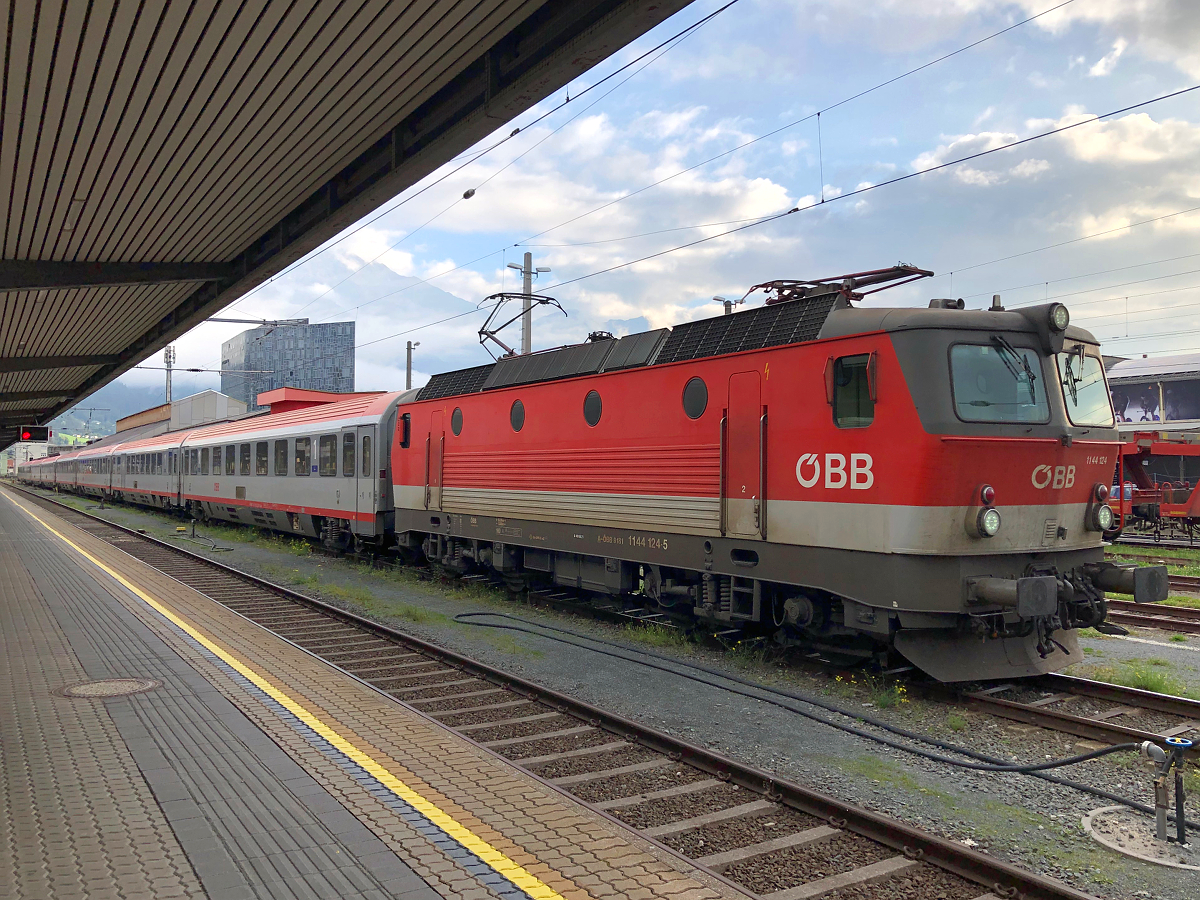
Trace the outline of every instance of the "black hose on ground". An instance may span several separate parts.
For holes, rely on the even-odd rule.
[[[1012,764],[998,758],[909,730],[814,697],[763,685],[705,666],[551,625],[538,623],[505,613],[489,612],[469,612],[456,615],[453,620],[466,625],[516,631],[552,640],[655,669],[748,698],[771,704],[832,728],[930,760],[976,771],[1026,774],[1116,803],[1149,815],[1156,814],[1153,807],[1089,785],[1048,774],[1044,770],[1066,766],[1127,750],[1136,750],[1140,745],[1136,743],[1118,744],[1063,759],[1028,765]],[[545,632],[550,631],[668,663],[748,687],[756,691],[778,695],[866,723],[899,736],[980,761],[970,762],[927,751],[758,694],[715,683],[706,678],[643,659],[634,658]],[[477,621],[481,617],[502,618],[522,624],[516,625]],[[1188,820],[1187,827],[1198,828],[1200,824]]]

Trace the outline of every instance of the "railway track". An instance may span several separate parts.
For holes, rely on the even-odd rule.
[[[1014,867],[964,846],[809,789],[332,606],[23,490],[34,502],[406,704],[692,863],[749,897],[782,900],[907,897],[913,900],[996,900],[1007,897],[1083,900],[1088,896],[1051,879]]]
[[[1150,605],[1111,599],[1108,602],[1109,611],[1108,620],[1116,624],[1152,628],[1182,633],[1200,634],[1200,608],[1192,608],[1160,604]]]
[[[960,702],[1002,718],[1050,729],[1104,744],[1149,740],[1161,743],[1165,737],[1196,737],[1200,732],[1200,701],[1064,675],[1055,674],[1014,682],[1005,682],[980,690],[957,695]],[[1188,751],[1191,760],[1200,759],[1200,747]]]

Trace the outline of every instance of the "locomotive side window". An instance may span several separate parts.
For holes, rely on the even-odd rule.
[[[319,438],[319,476],[333,476],[337,474],[337,435],[324,435]]]
[[[1005,338],[996,335],[992,343],[987,345],[955,344],[950,349],[951,386],[956,414],[962,421],[1000,423],[1044,423],[1049,421],[1050,415],[1039,352],[1031,348],[1015,347]]]
[[[225,474],[231,476],[235,475],[237,467],[236,449],[236,445],[227,445],[225,448]]]
[[[343,475],[347,477],[353,477],[355,472],[355,434],[348,432],[343,435],[342,467]]]
[[[1073,352],[1063,352],[1056,355],[1057,365],[1068,415],[1072,423],[1078,426],[1112,427],[1114,423],[1111,395],[1107,386],[1101,361],[1096,357],[1084,354],[1083,345],[1077,345]]]
[[[403,448],[409,448],[411,443],[411,414],[405,413],[400,418],[400,429],[401,433],[400,440],[400,446]]]
[[[593,427],[597,425],[600,420],[602,413],[602,401],[601,397],[597,391],[593,390],[586,395],[583,406],[583,412],[585,420],[589,426]]]
[[[274,474],[277,476],[287,476],[288,441],[285,439],[274,441]]]
[[[297,438],[295,442],[294,471],[295,475],[300,476],[307,476],[310,474],[311,458],[311,439],[307,437]]]
[[[268,441],[256,442],[255,453],[255,475],[268,475],[268,459],[269,455],[268,448]]]
[[[832,403],[834,420],[837,426],[843,428],[868,427],[874,420],[874,401],[871,388],[871,354],[861,354],[853,356],[839,358],[834,361],[832,373]]]
[[[708,392],[705,382],[699,377],[693,377],[686,383],[682,397],[682,403],[685,414],[692,419],[699,419],[706,410],[708,399]]]
[[[242,443],[239,449],[239,474],[243,476],[249,476],[251,473],[251,445],[248,443]]]
[[[520,432],[523,427],[525,420],[525,412],[522,400],[518,399],[513,401],[510,411],[510,422],[514,432]]]
[[[371,477],[372,471],[371,437],[364,434],[362,442],[362,478]]]
[[[218,446],[213,448],[212,453],[212,465],[213,473],[219,475],[222,470],[222,447]]]
[[[461,434],[463,423],[463,414],[461,408],[456,407],[453,412],[451,418],[451,428],[454,435],[457,436]]]

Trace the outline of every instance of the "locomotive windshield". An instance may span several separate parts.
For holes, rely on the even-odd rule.
[[[1085,355],[1083,345],[1077,345],[1073,350],[1056,354],[1057,366],[1067,410],[1071,422],[1078,426],[1096,426],[1111,427],[1115,423],[1110,394],[1105,379],[1101,360],[1095,356]]]
[[[997,337],[988,345],[955,344],[950,351],[951,382],[956,413],[962,421],[1000,423],[1046,423],[1049,419],[1049,408],[1038,351],[1029,348],[1015,347],[1004,338]]]

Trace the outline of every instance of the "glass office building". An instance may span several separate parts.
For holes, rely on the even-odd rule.
[[[245,331],[222,344],[222,361],[221,392],[246,403],[249,411],[258,409],[257,394],[283,387],[351,393],[355,388],[355,322],[336,322],[320,324],[263,326]]]

